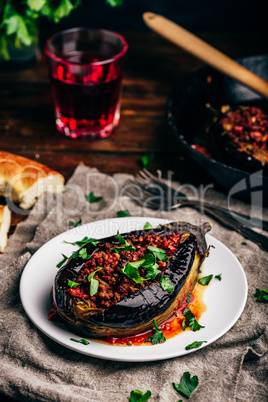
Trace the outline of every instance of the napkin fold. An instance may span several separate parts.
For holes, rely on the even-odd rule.
[[[151,401],[172,402],[186,399],[175,391],[171,382],[179,383],[185,370],[199,377],[199,384],[191,396],[191,401],[248,401],[265,401],[268,395],[267,382],[267,305],[256,302],[254,296],[256,288],[267,287],[267,254],[248,240],[246,245],[241,244],[244,240],[239,234],[232,232],[213,222],[212,234],[230,248],[240,261],[246,273],[249,289],[247,302],[243,313],[234,326],[221,338],[204,348],[184,356],[157,362],[135,363],[105,361],[74,352],[53,341],[34,326],[22,308],[19,295],[19,283],[23,268],[34,252],[48,240],[68,229],[70,221],[77,221],[81,218],[83,223],[116,217],[117,211],[127,209],[135,216],[147,216],[177,220],[186,220],[198,225],[209,218],[189,209],[170,212],[157,212],[139,207],[124,194],[125,183],[133,176],[124,174],[108,175],[100,173],[96,169],[79,165],[66,186],[65,192],[61,195],[46,194],[40,198],[26,220],[18,225],[15,232],[9,239],[6,251],[0,258],[0,339],[1,355],[0,392],[19,401],[60,401],[65,402],[111,401],[124,402],[128,401],[131,390],[139,389],[144,393],[148,388],[152,393]],[[97,196],[104,197],[99,203],[89,204],[85,196],[92,191]],[[210,195],[214,202],[222,203],[223,195],[211,189]],[[236,209],[241,212],[248,213],[248,207],[237,200]]]

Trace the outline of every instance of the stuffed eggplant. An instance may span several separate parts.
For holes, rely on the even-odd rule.
[[[135,231],[102,239],[97,241],[91,240],[72,255],[64,266],[60,269],[55,278],[53,288],[53,301],[58,314],[68,327],[84,336],[100,338],[127,336],[147,331],[152,328],[154,318],[159,325],[171,317],[176,310],[195,286],[199,270],[204,258],[208,256],[208,249],[204,235],[212,228],[209,222],[198,227],[185,222],[177,222],[161,226],[155,229]]]

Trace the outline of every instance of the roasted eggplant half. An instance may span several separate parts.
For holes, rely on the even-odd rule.
[[[159,325],[171,317],[190,292],[194,289],[199,271],[204,258],[208,256],[208,249],[204,235],[211,229],[211,223],[205,223],[200,226],[195,226],[185,222],[175,222],[166,225],[162,225],[155,229],[141,230],[113,236],[96,241],[92,240],[73,253],[65,265],[60,269],[55,278],[53,288],[53,301],[58,314],[64,322],[68,326],[74,331],[84,336],[99,338],[127,336],[144,332],[152,328],[154,318]]]

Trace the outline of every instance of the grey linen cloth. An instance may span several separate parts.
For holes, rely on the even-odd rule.
[[[172,385],[172,381],[179,383],[185,370],[199,377],[199,384],[190,397],[191,401],[264,401],[267,397],[267,305],[255,301],[254,294],[256,288],[267,287],[267,254],[248,240],[246,246],[241,244],[245,239],[236,233],[225,229],[212,220],[213,226],[212,234],[230,248],[240,261],[246,273],[249,287],[247,303],[243,313],[231,330],[219,339],[206,347],[184,356],[157,362],[135,363],[106,361],[80,354],[64,347],[50,339],[34,326],[22,308],[19,295],[19,283],[23,268],[34,252],[48,240],[67,229],[69,220],[77,221],[81,217],[83,223],[116,216],[118,210],[128,209],[134,216],[154,216],[175,220],[186,220],[198,225],[209,218],[192,210],[177,210],[173,212],[156,212],[139,208],[120,191],[125,183],[131,176],[123,174],[111,176],[101,174],[95,169],[80,165],[68,183],[63,196],[46,194],[39,200],[26,220],[18,226],[14,234],[10,237],[6,252],[0,256],[1,284],[0,304],[1,352],[0,393],[21,401],[78,401],[82,402],[95,401],[128,401],[131,390],[139,389],[144,393],[148,388],[152,393],[151,401],[174,402],[185,398],[177,393]],[[84,197],[91,191],[104,197],[101,202],[89,204]],[[225,196],[211,189],[208,197],[216,203],[222,203]],[[248,213],[246,206],[243,202],[236,201],[235,206],[238,211]]]

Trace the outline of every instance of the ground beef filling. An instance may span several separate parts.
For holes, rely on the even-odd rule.
[[[160,277],[167,267],[168,259],[174,254],[181,239],[181,235],[174,233],[171,235],[161,235],[147,233],[141,236],[134,235],[125,237],[128,243],[134,245],[135,251],[122,251],[118,253],[110,249],[115,246],[109,243],[98,244],[99,250],[92,254],[91,258],[83,265],[76,280],[80,285],[73,289],[67,289],[68,293],[75,297],[90,300],[92,308],[107,308],[129,295],[151,285],[153,283],[158,281]],[[142,283],[137,283],[122,273],[121,269],[129,262],[139,261],[147,251],[148,246],[164,249],[168,258],[166,261],[156,261],[159,266],[160,272],[154,280],[147,280]],[[87,276],[101,267],[95,274],[93,278],[99,281],[98,291],[94,296],[90,296],[90,284]],[[139,268],[140,276],[144,277],[146,274],[144,268]]]

